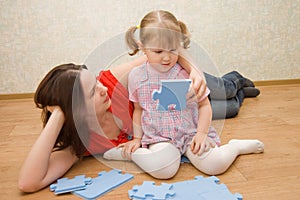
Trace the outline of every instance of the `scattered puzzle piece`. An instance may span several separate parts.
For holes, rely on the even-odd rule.
[[[173,184],[173,187],[176,193],[174,199],[179,200],[184,199],[189,200],[196,199],[203,200],[207,200],[206,198],[201,195],[201,194],[209,192],[216,192],[220,189],[218,184],[219,179],[213,176],[206,178],[201,177],[203,176],[198,176],[193,180],[191,180],[179,182]],[[214,199],[212,200],[216,200],[218,199]]]
[[[188,91],[189,86],[191,82],[191,80],[187,79],[175,79],[173,80],[162,80],[161,83],[161,87],[159,91],[155,90],[153,91],[152,95],[152,99],[155,100],[159,100],[157,109],[160,110],[182,110],[186,108],[186,95]]]
[[[242,195],[241,195],[238,193],[234,194],[234,195],[228,190],[220,190],[216,192],[210,192],[201,194],[201,198],[202,197],[206,200],[243,200]]]
[[[160,189],[165,191],[160,191],[159,199],[174,200],[196,200],[194,199],[201,200],[242,200],[242,195],[238,194],[239,193],[233,194],[230,192],[225,184],[219,184],[219,180],[217,177],[213,176],[206,178],[200,176],[196,176],[194,180],[185,181],[168,184],[167,183],[168,187],[161,187]],[[152,200],[156,199],[156,191],[153,186],[154,184],[153,182],[149,182],[153,185],[145,184],[138,186],[134,186],[133,190],[129,190],[129,197],[132,199],[148,200]]]
[[[144,183],[140,186],[134,186],[132,190],[128,191],[129,195],[129,198],[146,199],[159,200],[163,200],[169,197],[174,195],[174,191],[172,189],[172,185],[171,185],[164,183],[159,186],[155,185],[155,183],[150,181],[144,181]]]
[[[108,172],[103,171],[103,172],[99,172],[98,177],[92,179],[92,183],[86,186],[87,187],[83,190],[75,191],[72,193],[74,194],[81,197],[85,199],[95,199],[107,192],[113,189],[130,180],[133,178],[133,175],[126,173],[127,174],[122,174],[122,172],[118,170],[112,170]]]
[[[92,179],[90,178],[85,178],[85,176],[84,175],[81,175],[77,176],[72,179],[64,178],[58,179],[56,184],[52,184],[50,185],[50,189],[52,192],[53,190],[55,194],[59,194],[71,192],[77,190],[81,190],[86,188],[86,185],[91,183]]]

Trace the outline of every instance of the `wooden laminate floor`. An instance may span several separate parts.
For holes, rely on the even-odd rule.
[[[265,152],[261,154],[239,156],[226,173],[217,176],[221,182],[226,184],[232,193],[241,193],[245,200],[254,200],[300,199],[300,102],[300,84],[290,85],[260,86],[261,94],[259,97],[245,100],[239,114],[236,118],[215,122],[221,135],[222,143],[227,143],[231,138],[244,139],[249,139],[256,138],[264,142],[265,146]],[[81,199],[71,194],[55,196],[53,192],[50,192],[48,187],[38,192],[31,194],[24,194],[19,191],[17,187],[17,180],[20,167],[31,147],[41,130],[40,110],[36,109],[31,98],[18,100],[0,100],[0,174],[0,199]],[[134,168],[131,164],[122,162],[119,167],[133,171],[134,179],[111,192],[104,195],[99,199],[128,199],[128,192],[134,185],[139,184],[146,180],[152,180],[159,184],[162,182],[174,182],[193,179],[197,175],[207,176],[198,171],[190,164],[182,164],[178,173],[173,179],[165,181],[156,180],[143,173],[135,173]],[[91,177],[95,177],[99,171],[110,170],[107,165],[92,157],[88,157],[83,161],[72,168],[65,176],[71,178],[77,175],[84,174]]]

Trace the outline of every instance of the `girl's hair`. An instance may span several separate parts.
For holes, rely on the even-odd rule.
[[[138,28],[139,30],[139,38],[140,42],[144,45],[148,42],[152,42],[154,41],[158,42],[164,46],[171,47],[175,44],[175,46],[179,42],[184,48],[188,48],[190,41],[190,35],[186,25],[182,22],[176,19],[176,17],[171,13],[167,11],[161,10],[157,10],[149,13],[141,20],[139,28],[136,26],[130,27],[126,33],[126,42],[129,49],[129,55],[135,55],[139,50],[139,46],[137,42],[138,41],[135,37],[135,33]]]
[[[39,85],[35,93],[34,100],[37,107],[42,109],[42,119],[44,128],[52,113],[47,110],[47,106],[59,106],[64,114],[65,121],[61,129],[54,146],[54,151],[61,150],[70,147],[75,155],[81,158],[86,150],[85,145],[87,141],[89,133],[88,130],[88,126],[81,113],[85,109],[84,96],[80,81],[80,76],[81,69],[87,69],[85,65],[76,65],[71,63],[69,64],[63,64],[55,67],[50,71],[46,75]],[[80,124],[75,122],[80,120]]]

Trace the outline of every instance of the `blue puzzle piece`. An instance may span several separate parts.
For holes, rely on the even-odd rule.
[[[113,189],[130,180],[133,178],[133,175],[126,173],[127,174],[122,174],[122,172],[118,170],[112,170],[108,172],[103,171],[103,172],[99,172],[98,177],[92,179],[92,183],[88,185],[87,185],[85,190],[75,191],[72,193],[74,194],[81,197],[85,199],[95,199],[107,192]]]
[[[85,176],[84,175],[81,175],[77,176],[72,179],[64,178],[58,179],[56,184],[51,184],[50,186],[50,190],[55,192],[55,194],[59,194],[71,192],[73,191],[85,189],[87,184],[90,184],[92,180],[91,178],[85,178]]]
[[[225,184],[219,184],[219,180],[217,177],[213,176],[206,178],[200,176],[196,176],[194,180],[183,181],[169,184],[170,188],[160,188],[166,191],[160,191],[160,194],[169,194],[171,187],[172,195],[167,195],[160,199],[173,200],[196,200],[194,199],[201,200],[242,200],[242,195],[238,194],[239,193],[233,194],[230,192]],[[129,190],[129,197],[133,199],[154,200],[156,193],[153,192],[153,187],[149,187],[148,185],[144,186],[144,185],[137,187],[136,186],[134,192]],[[138,196],[134,195],[138,193]],[[159,196],[162,197],[164,196]]]
[[[229,190],[220,190],[216,192],[210,192],[201,194],[201,197],[207,200],[207,199],[216,200],[242,200],[242,195],[241,195],[237,193],[233,195]]]
[[[220,185],[219,180],[217,177],[213,176],[206,178],[201,177],[203,176],[196,176],[195,179],[197,181],[205,182],[204,181],[211,181],[211,183],[214,183],[214,189],[212,190],[206,189],[206,192],[201,193],[201,196],[206,198],[204,199],[213,199],[232,200],[242,200],[243,198],[241,194],[237,193],[233,194],[231,193],[226,185],[222,183]],[[208,186],[208,183],[206,182],[206,186]],[[215,191],[217,190],[218,192]]]
[[[176,194],[174,200],[191,200],[195,199],[204,200],[242,200],[242,196],[238,193],[233,195],[228,189],[226,185],[224,184],[219,184],[219,180],[217,177],[213,176],[207,177],[209,178],[205,178],[202,176],[196,176],[194,180],[179,182],[173,184],[173,188]]]
[[[172,185],[171,185],[164,183],[159,186],[156,186],[154,182],[148,181],[144,181],[142,185],[140,186],[134,186],[133,189],[128,191],[129,197],[129,198],[142,199],[161,200],[163,200],[171,196],[171,198],[174,194],[174,192],[172,189]]]
[[[162,80],[161,83],[161,87],[159,91],[155,90],[152,93],[152,99],[155,100],[159,100],[157,109],[160,110],[182,110],[186,108],[186,95],[188,91],[191,80],[187,79],[175,79],[173,80]]]

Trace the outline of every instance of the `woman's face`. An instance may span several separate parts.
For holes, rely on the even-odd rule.
[[[99,82],[93,74],[87,70],[84,69],[81,71],[80,78],[85,98],[85,103],[86,101],[87,108],[89,115],[92,114],[96,114],[97,118],[100,119],[109,108],[111,104],[111,101],[107,93],[107,89],[103,84]]]

